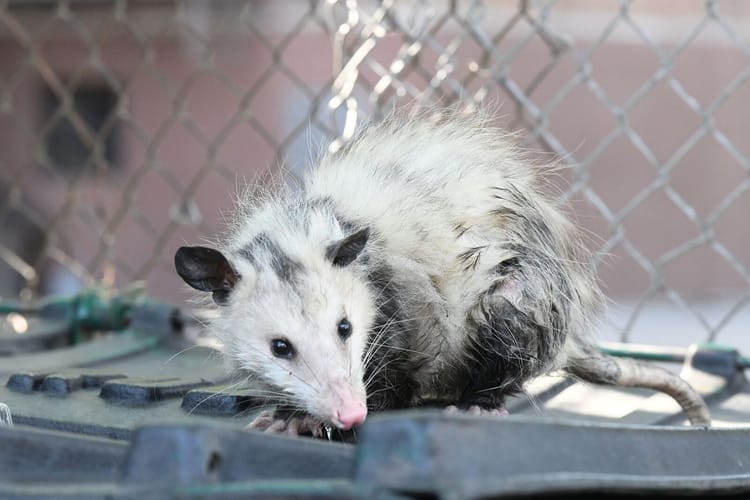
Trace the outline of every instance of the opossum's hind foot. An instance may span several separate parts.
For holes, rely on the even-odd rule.
[[[310,416],[291,416],[283,418],[277,417],[274,411],[263,411],[249,424],[244,428],[247,430],[255,430],[267,433],[280,434],[285,434],[291,436],[310,435],[317,438],[323,437],[324,431],[322,424],[317,420]]]
[[[472,405],[465,409],[466,410],[460,408],[455,405],[450,405],[443,410],[447,413],[456,413],[463,412],[471,415],[480,416],[488,416],[503,417],[508,415],[509,413],[507,409],[503,407],[497,408],[483,408],[478,405]]]
[[[676,374],[657,366],[651,365],[626,358],[615,358],[591,351],[589,356],[569,360],[568,366],[564,370],[572,375],[589,383],[628,387],[636,387],[652,389],[669,395],[681,406],[692,426],[710,426],[711,422],[708,408],[700,395],[685,381]]]

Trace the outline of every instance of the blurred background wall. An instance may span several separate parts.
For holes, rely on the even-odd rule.
[[[240,2],[230,1],[29,0],[0,2],[0,297],[29,299],[53,293],[71,293],[88,286],[123,287],[142,279],[150,295],[182,304],[191,295],[173,271],[172,257],[179,244],[198,244],[217,234],[239,188],[282,164],[293,175],[301,172],[333,138],[344,142],[354,128],[396,107],[420,103],[491,105],[498,123],[515,132],[540,161],[558,159],[568,167],[555,180],[555,189],[567,197],[593,251],[611,305],[602,338],[684,345],[694,341],[713,340],[750,347],[750,1],[447,1],[357,2],[301,0]]]

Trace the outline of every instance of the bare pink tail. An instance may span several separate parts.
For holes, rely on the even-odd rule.
[[[708,408],[700,395],[685,381],[677,375],[660,367],[627,358],[616,358],[598,354],[590,357],[571,360],[565,370],[572,375],[590,383],[625,387],[634,387],[652,389],[667,394],[676,400],[686,414],[692,426],[710,426],[711,422]]]

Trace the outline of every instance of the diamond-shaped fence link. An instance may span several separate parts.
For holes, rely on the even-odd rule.
[[[567,164],[554,183],[569,201],[592,249],[612,306],[603,336],[613,339],[683,344],[704,339],[747,344],[743,331],[750,323],[750,181],[750,2],[540,1],[507,0],[413,1],[300,0],[283,2],[91,0],[0,1],[0,296],[25,299],[92,286],[124,287],[141,280],[152,295],[181,302],[188,295],[172,270],[172,255],[179,244],[200,242],[220,231],[223,215],[239,190],[271,168],[297,175],[334,138],[331,148],[340,147],[360,125],[395,108],[415,104],[485,106],[539,158]]]

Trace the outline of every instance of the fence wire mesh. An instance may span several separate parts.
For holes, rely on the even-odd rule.
[[[528,147],[571,165],[560,177],[580,224],[588,231],[604,287],[614,302],[605,337],[683,344],[705,339],[745,344],[750,306],[750,105],[750,2],[522,1],[254,1],[0,1],[0,295],[27,298],[89,286],[122,287],[142,279],[151,295],[180,302],[186,295],[171,267],[174,248],[216,234],[239,186],[283,162],[292,174],[306,164],[330,137],[337,148],[362,122],[409,103],[494,105],[499,123],[518,134]]]

